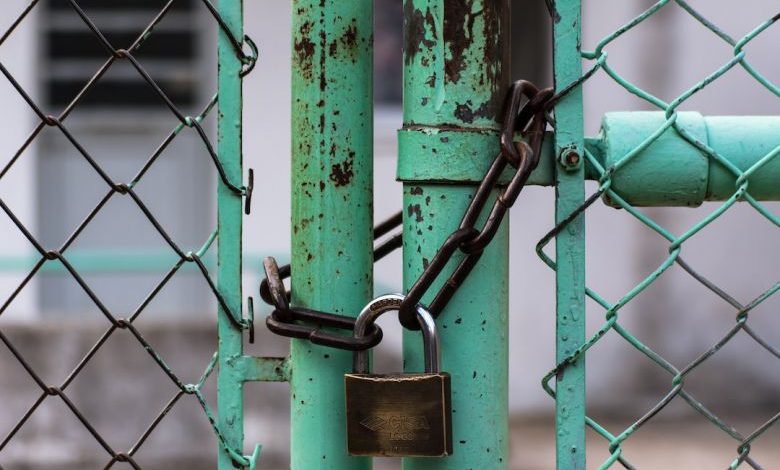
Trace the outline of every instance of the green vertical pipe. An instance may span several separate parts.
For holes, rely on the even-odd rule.
[[[404,126],[399,132],[399,177],[404,183],[404,285],[408,290],[444,240],[457,226],[476,188],[474,178],[450,174],[445,185],[437,174],[419,175],[403,170],[438,160],[438,152],[456,145],[474,161],[489,162],[497,156],[484,141],[491,138],[498,142],[499,116],[509,85],[508,73],[509,5],[508,0],[406,0],[404,26]],[[407,458],[402,465],[408,470],[471,469],[502,470],[508,467],[508,344],[507,340],[508,280],[508,221],[505,221],[474,271],[437,320],[442,342],[442,366],[452,377],[453,455],[440,459]],[[404,333],[404,363],[406,371],[421,371],[423,367],[420,332]],[[463,255],[459,252],[422,302],[428,302]],[[445,158],[437,169],[443,173],[448,170]]]
[[[373,146],[372,93],[372,68],[373,8],[371,0],[295,0],[293,4],[292,85],[292,286],[293,304],[355,316],[370,299],[372,292],[372,156]],[[349,457],[346,453],[343,373],[351,368],[352,356],[349,352],[313,345],[307,341],[293,340],[291,346],[292,470],[357,470],[370,468],[370,459]]]
[[[556,237],[556,259],[557,263],[556,286],[556,357],[559,362],[571,354],[585,341],[585,236],[584,216],[580,215]],[[556,381],[556,430],[557,468],[563,470],[585,470],[585,363],[583,358],[559,372]],[[580,39],[581,35],[581,0],[557,0],[554,4],[554,61],[556,90],[560,91],[581,77]],[[559,102],[555,109],[556,131],[555,138],[556,156],[569,156],[571,151],[583,156],[584,139],[582,97],[582,89],[577,87]],[[565,169],[561,164],[556,167],[556,224],[564,219],[579,207],[584,201],[584,164],[576,168]]]
[[[240,184],[242,177],[241,133],[242,129],[242,94],[240,73],[242,65],[226,33],[220,30],[218,38],[218,91],[219,95],[218,110],[218,155],[229,181]],[[232,358],[241,356],[243,351],[242,334],[228,319],[229,313],[220,309],[218,316],[219,359],[218,394],[218,424],[225,437],[227,446],[241,453],[243,446],[243,379],[235,374],[230,364]],[[242,197],[236,194],[219,179],[217,185],[218,212],[218,287],[229,308],[238,314],[242,313],[241,273],[242,269],[241,247],[242,239]],[[242,0],[221,0],[217,9],[235,38],[243,38]],[[221,470],[235,470],[234,462],[224,449],[220,449],[217,467]]]

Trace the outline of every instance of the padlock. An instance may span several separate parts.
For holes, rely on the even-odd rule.
[[[423,306],[418,305],[416,311],[423,336],[425,359],[425,372],[410,374],[370,374],[368,350],[355,352],[353,363],[353,373],[345,375],[347,431],[348,452],[352,455],[433,457],[443,457],[452,454],[451,404],[450,375],[439,371],[439,342],[434,319]],[[380,315],[389,311],[398,311],[404,298],[400,293],[380,296],[364,308],[356,320],[354,336],[359,338],[366,333]]]

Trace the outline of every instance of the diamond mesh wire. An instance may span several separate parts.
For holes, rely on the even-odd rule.
[[[616,334],[669,375],[670,386],[665,396],[635,422],[618,433],[612,433],[589,416],[585,423],[607,441],[610,456],[598,468],[605,469],[619,463],[625,468],[634,468],[623,451],[622,444],[678,397],[734,441],[736,450],[733,462],[723,464],[734,469],[744,464],[757,469],[762,467],[751,455],[751,446],[780,420],[779,412],[745,435],[698,400],[686,387],[686,379],[695,370],[711,359],[738,335],[744,334],[776,358],[780,360],[780,348],[774,346],[749,325],[750,313],[780,290],[780,281],[747,303],[742,303],[692,267],[681,256],[683,244],[712,223],[739,202],[746,202],[776,228],[780,228],[780,218],[750,194],[750,177],[760,172],[764,166],[780,154],[780,147],[775,148],[749,168],[741,171],[729,159],[698,139],[677,123],[678,109],[694,95],[711,85],[730,70],[741,67],[760,85],[780,99],[780,87],[770,81],[747,61],[746,46],[780,19],[778,14],[756,26],[741,38],[732,37],[683,0],[661,0],[601,40],[592,51],[582,51],[582,57],[589,66],[581,79],[565,88],[563,94],[582,86],[597,73],[604,72],[626,91],[640,98],[665,114],[665,121],[660,128],[611,167],[604,168],[591,152],[586,151],[587,162],[598,172],[598,189],[579,207],[548,233],[537,245],[537,254],[551,269],[556,270],[556,261],[545,253],[545,247],[562,231],[597,200],[604,196],[668,242],[668,256],[655,270],[612,304],[592,288],[586,288],[586,295],[605,311],[605,321],[595,334],[545,376],[542,382],[545,391],[554,398],[556,393],[551,381],[578,360],[584,359],[590,349],[609,334]],[[680,235],[674,235],[649,216],[630,204],[612,188],[613,178],[632,160],[670,129],[708,157],[712,164],[720,165],[735,178],[736,183],[731,197]],[[617,40],[665,8],[680,8],[733,49],[733,56],[721,66],[671,101],[666,102],[631,82],[610,66],[606,49]],[[621,310],[675,264],[716,295],[735,311],[735,323],[710,347],[689,363],[678,367],[645,344],[620,322]]]
[[[45,247],[21,221],[10,207],[0,198],[0,208],[31,245],[40,257],[31,270],[0,306],[0,316],[4,313],[45,264],[60,262],[106,319],[108,328],[60,384],[46,383],[14,343],[0,329],[0,340],[39,388],[39,395],[32,405],[0,441],[0,452],[4,450],[45,401],[60,399],[106,453],[106,469],[122,461],[134,468],[141,468],[134,456],[178,402],[185,396],[191,396],[200,405],[221,447],[239,467],[254,466],[256,456],[246,457],[237,449],[230,448],[201,389],[215,368],[218,356],[215,352],[196,383],[186,383],[176,374],[134,324],[138,318],[180,269],[187,263],[193,263],[202,275],[209,289],[233,325],[241,330],[251,328],[251,321],[242,318],[241,312],[232,311],[216,287],[206,266],[201,259],[209,250],[218,235],[216,229],[201,247],[191,251],[179,246],[165,229],[163,221],[157,219],[134,189],[177,137],[185,132],[194,132],[215,167],[224,186],[237,195],[246,198],[247,210],[251,191],[251,179],[248,187],[229,180],[213,146],[201,123],[216,107],[219,98],[215,94],[195,117],[186,115],[160,87],[135,54],[149,38],[154,36],[155,29],[174,7],[177,0],[160,1],[161,9],[131,44],[113,45],[76,0],[67,0],[74,11],[92,33],[95,42],[105,50],[105,60],[95,73],[59,115],[48,114],[5,66],[0,62],[0,72],[32,110],[40,121],[0,173],[0,179],[4,177],[46,127],[57,128],[108,187],[105,195],[59,247]],[[178,258],[163,277],[129,316],[122,318],[111,311],[69,261],[66,251],[112,198],[129,197]],[[122,61],[129,63],[138,75],[159,98],[178,123],[142,165],[132,180],[126,183],[114,181],[67,126],[67,118],[112,66]],[[124,330],[136,340],[139,347],[144,348],[178,390],[128,449],[113,448],[68,395],[69,386],[110,338],[120,330]],[[235,54],[244,65],[241,77],[251,71],[257,58],[256,48],[248,37],[236,38],[215,7],[207,0],[198,0],[198,4],[202,6],[228,40]],[[42,0],[32,0],[0,38],[0,48],[42,4]]]

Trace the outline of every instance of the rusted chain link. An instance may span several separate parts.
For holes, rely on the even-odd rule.
[[[504,124],[501,134],[501,150],[486,173],[462,219],[458,229],[448,237],[419,278],[410,289],[399,313],[402,324],[409,329],[419,329],[413,310],[458,249],[466,254],[429,306],[429,311],[437,317],[468,276],[495,235],[508,209],[512,207],[532,172],[538,164],[546,123],[547,102],[554,96],[552,89],[540,90],[528,81],[517,81],[510,88],[505,105]],[[327,327],[352,331],[354,326],[354,318],[289,305],[290,293],[284,287],[282,280],[290,276],[290,265],[278,267],[274,258],[267,258],[264,262],[266,277],[260,284],[260,297],[275,308],[265,323],[272,332],[285,336],[307,339],[314,343],[341,349],[358,350],[371,348],[381,341],[382,331],[377,327],[367,336],[358,338],[333,333],[322,328]],[[517,169],[512,178],[496,199],[484,226],[479,230],[474,226],[495,189],[499,187],[499,179],[508,164]],[[375,262],[401,246],[402,241],[400,233],[374,249]],[[402,223],[402,213],[398,214],[374,228],[375,240]],[[514,142],[515,132],[520,132],[527,141]]]
[[[260,296],[268,304],[274,306],[274,311],[265,319],[268,329],[278,335],[308,340],[316,344],[347,350],[361,350],[370,348],[378,344],[382,338],[382,331],[376,324],[368,335],[358,338],[353,337],[355,318],[301,307],[291,307],[289,303],[291,294],[284,286],[283,281],[291,275],[291,268],[289,264],[280,268],[274,258],[269,257],[264,260],[265,277],[260,284]],[[374,248],[374,262],[378,261],[401,246],[403,240],[399,232]],[[379,239],[402,224],[402,213],[398,212],[374,228],[374,238]],[[323,328],[347,330],[350,334],[339,334]]]
[[[438,316],[469,275],[498,230],[508,209],[513,205],[526,183],[531,173],[538,166],[546,122],[545,111],[546,103],[553,95],[553,89],[540,90],[528,81],[517,81],[512,85],[505,107],[504,127],[501,136],[501,150],[484,177],[464,215],[458,228],[448,237],[410,289],[401,307],[399,315],[402,324],[409,329],[419,329],[414,314],[414,309],[458,249],[467,255],[458,265],[436,294],[428,309],[434,317]],[[499,178],[508,164],[517,170],[508,184],[497,197],[482,229],[478,230],[475,225],[492,193],[499,185]],[[528,141],[514,142],[514,135],[519,130]],[[522,99],[527,100],[521,108]]]

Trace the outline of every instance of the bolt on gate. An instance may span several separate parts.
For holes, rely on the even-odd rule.
[[[542,387],[555,400],[557,469],[585,469],[587,428],[603,438],[610,454],[597,468],[635,468],[622,445],[674,400],[685,402],[734,441],[734,459],[723,466],[762,468],[750,450],[778,420],[779,413],[745,435],[686,390],[686,378],[738,335],[745,335],[778,359],[780,350],[749,325],[749,313],[780,290],[780,281],[747,303],[739,301],[683,260],[683,245],[738,203],[748,204],[777,228],[780,220],[763,202],[780,200],[780,117],[707,117],[679,108],[731,70],[741,68],[779,99],[780,89],[748,61],[747,46],[780,19],[778,14],[738,38],[730,36],[684,0],[661,0],[590,48],[581,42],[582,0],[547,1],[553,31],[555,90],[540,90],[526,83],[513,85],[509,72],[509,2],[504,0],[404,0],[404,123],[398,134],[398,179],[403,182],[403,214],[373,229],[372,1],[293,0],[292,163],[293,176],[292,267],[266,262],[266,281],[259,294],[276,309],[266,322],[271,330],[294,338],[287,358],[254,357],[244,353],[244,341],[254,341],[253,301],[242,302],[242,214],[250,212],[254,173],[242,169],[242,80],[259,60],[256,46],[244,33],[241,0],[192,0],[206,11],[218,30],[218,91],[197,116],[186,115],[136,56],[179,0],[162,1],[159,13],[130,44],[114,44],[91,19],[87,0],[62,0],[91,31],[93,40],[105,50],[105,62],[59,114],[50,114],[1,62],[0,71],[40,121],[0,174],[2,179],[47,126],[60,132],[105,184],[106,194],[61,246],[46,247],[3,200],[0,207],[38,254],[37,262],[0,308],[1,315],[46,264],[60,263],[107,320],[105,332],[62,383],[46,383],[13,341],[0,330],[0,341],[37,385],[37,399],[0,442],[0,455],[46,400],[61,400],[105,452],[106,468],[119,464],[143,468],[135,456],[179,401],[192,398],[200,405],[218,441],[218,469],[262,468],[259,445],[244,442],[243,384],[253,381],[289,381],[291,390],[291,469],[371,469],[371,459],[347,455],[343,373],[352,370],[353,350],[372,348],[382,337],[379,329],[369,337],[352,338],[353,317],[371,300],[373,262],[402,244],[406,297],[430,307],[442,332],[442,368],[452,375],[453,454],[442,459],[404,458],[404,469],[500,469],[509,467],[508,398],[508,252],[510,236],[505,214],[525,184],[556,187],[555,225],[536,247],[537,255],[556,273],[556,364],[542,380]],[[178,123],[128,183],[116,181],[68,127],[68,116],[116,62],[128,62]],[[69,259],[68,249],[112,198],[129,198],[178,259],[134,311],[127,316],[109,309]],[[112,335],[130,334],[175,385],[177,391],[129,448],[112,447],[69,396],[68,387]],[[680,8],[732,48],[733,57],[669,103],[638,87],[610,66],[607,49],[624,35],[667,8]],[[621,325],[620,311],[675,264],[733,308],[736,323],[688,365],[676,366],[639,339],[641,335]],[[201,247],[181,247],[134,189],[178,135],[194,133],[217,172],[218,225]],[[218,350],[192,383],[177,375],[134,322],[183,266],[193,264],[217,302]],[[627,212],[668,242],[668,255],[654,271],[615,302],[609,301],[585,283],[585,223],[589,208],[600,202]],[[629,427],[614,432],[587,415],[584,367],[588,351],[609,334],[620,338],[670,376],[668,393]],[[594,75],[602,73],[658,111],[606,113],[599,136],[585,137],[583,90]],[[640,207],[695,206],[715,200],[718,208],[678,236],[666,229]],[[404,331],[404,369],[422,371],[423,355],[418,331]],[[603,309],[604,323],[593,335],[586,336],[585,310],[587,298]],[[0,48],[43,2],[33,0],[0,39]],[[213,373],[217,378],[216,409],[211,408],[202,387]],[[215,146],[201,122],[216,111],[218,140]],[[401,223],[403,232],[374,249],[373,242]],[[218,260],[215,274],[203,259],[215,242]],[[597,191],[586,195],[585,180],[597,181]],[[406,305],[398,313],[405,326],[410,326]],[[291,274],[291,297],[280,281]]]

